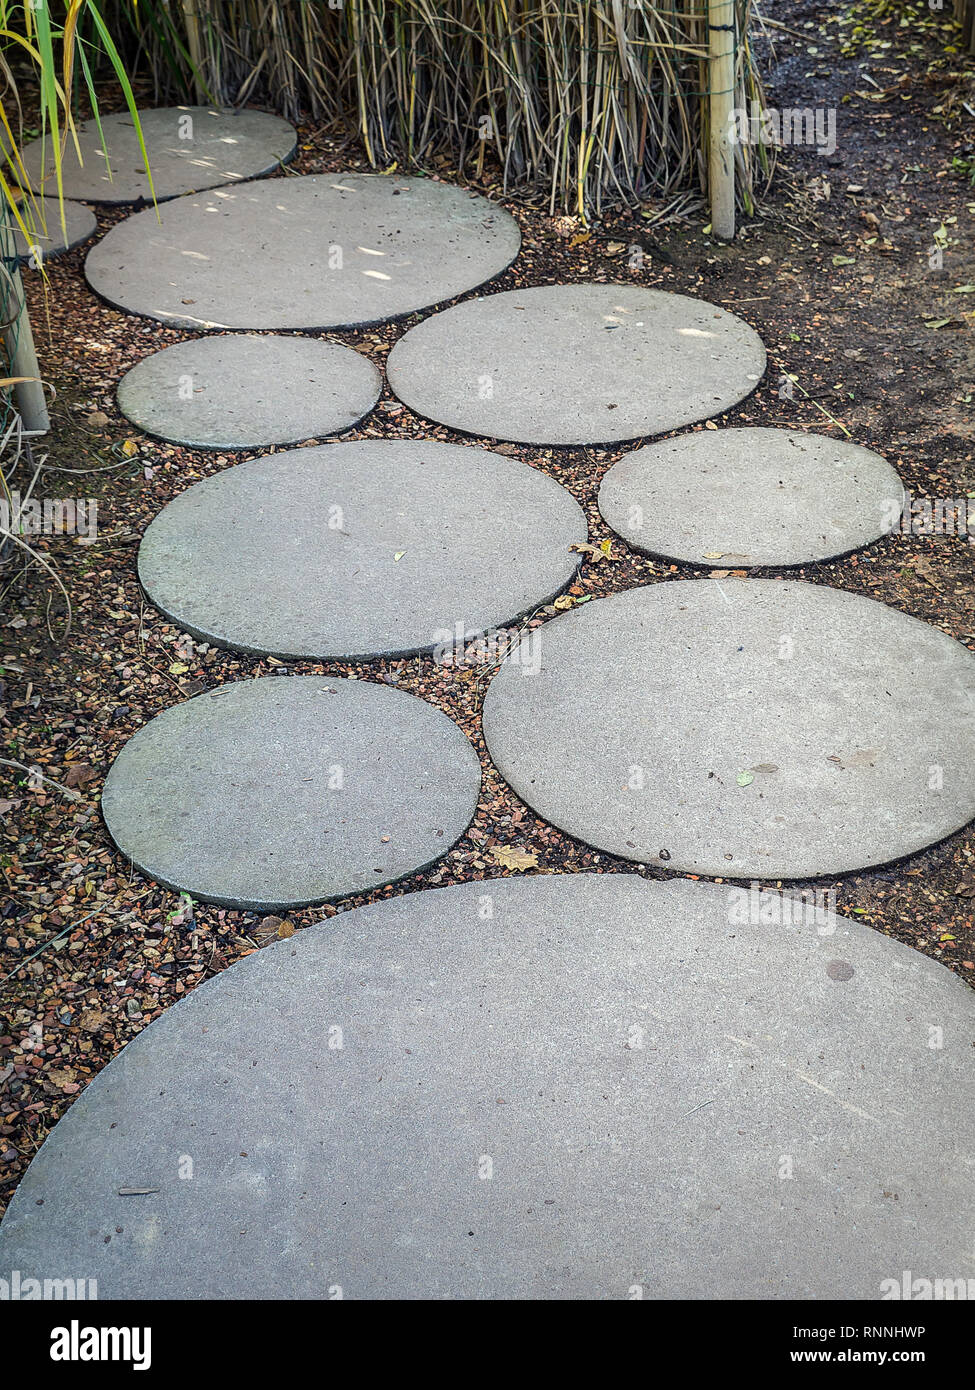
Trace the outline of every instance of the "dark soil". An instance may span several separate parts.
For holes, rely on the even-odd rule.
[[[124,370],[184,335],[102,305],[84,285],[82,248],[50,264],[47,294],[32,276],[32,316],[46,374],[57,389],[47,463],[41,495],[99,499],[99,539],[92,546],[64,536],[39,545],[71,594],[74,622],[64,638],[64,606],[47,574],[9,559],[0,571],[0,721],[4,758],[34,766],[79,799],[0,766],[0,975],[4,975],[0,1034],[0,1209],[53,1123],[83,1086],[124,1044],[184,993],[262,944],[361,903],[437,885],[506,874],[500,849],[517,847],[535,872],[620,872],[667,876],[590,850],[539,820],[504,784],[485,755],[479,710],[490,669],[442,669],[429,658],[347,665],[285,664],[201,648],[146,604],[135,575],[136,544],[149,521],[178,491],[243,457],[174,448],[140,436],[117,412],[113,392]],[[667,218],[664,205],[620,213],[591,228],[508,203],[524,229],[523,253],[491,289],[591,279],[629,281],[698,295],[737,312],[763,334],[770,370],[754,395],[717,423],[786,426],[852,438],[885,454],[917,497],[952,498],[975,494],[972,408],[974,295],[955,291],[974,283],[975,168],[975,65],[949,48],[954,32],[945,16],[921,6],[867,22],[858,5],[859,34],[841,6],[803,1],[776,6],[775,53],[767,104],[836,108],[837,150],[785,149],[759,216],[746,222],[733,246],[718,245],[704,230],[706,213]],[[343,673],[394,683],[437,704],[463,728],[481,754],[485,783],[471,830],[439,865],[394,887],[280,920],[189,903],[141,878],[114,849],[99,818],[98,799],[104,774],[129,735],[173,702],[228,680],[283,671]],[[814,885],[836,891],[837,908],[941,961],[975,983],[975,837],[967,830],[897,865]],[[934,624],[975,651],[974,551],[965,536],[895,536],[836,563],[807,566],[797,577],[860,592]],[[637,556],[609,534],[594,505],[600,478],[626,448],[557,450],[500,446],[559,479],[586,508],[594,543],[612,540],[612,560],[585,564],[568,595],[582,598],[702,572]],[[362,151],[328,132],[303,127],[296,173],[364,167]],[[387,393],[364,427],[346,437],[461,437],[417,419]],[[333,335],[384,363],[388,348],[416,318],[385,328]],[[632,244],[644,249],[643,267],[630,266]],[[124,213],[100,214],[102,230]],[[482,191],[501,198],[490,178]]]

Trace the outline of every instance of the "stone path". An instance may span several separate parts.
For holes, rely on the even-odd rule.
[[[370,324],[400,317],[473,289],[505,270],[519,252],[520,234],[516,223],[503,209],[458,187],[422,178],[345,174],[274,179],[176,200],[159,211],[149,208],[116,225],[88,255],[85,272],[92,288],[114,306],[164,322],[192,328],[278,329],[320,329]]]
[[[120,410],[135,424],[152,435],[189,446],[217,449],[242,449],[289,444],[350,429],[372,411],[382,390],[382,375],[370,360],[342,344],[308,337],[229,335],[212,335],[183,342],[145,358],[124,376],[117,391]]]
[[[625,858],[707,875],[774,879],[837,875],[914,853],[965,825],[975,814],[975,656],[935,628],[872,600],[828,587],[790,581],[707,579],[656,584],[597,601],[549,623],[532,638],[536,675],[527,680],[516,651],[502,667],[484,699],[484,734],[491,756],[513,789],[542,817],[589,844]]]
[[[0,1272],[95,1279],[103,1298],[879,1298],[904,1269],[940,1277],[968,1271],[975,1125],[975,998],[945,968],[857,923],[724,883],[540,873],[388,898],[260,950],[194,991],[137,1037],[84,1091],[35,1157],[0,1229]],[[514,646],[484,700],[484,738],[499,770],[529,807],[570,834],[615,856],[724,880],[808,878],[871,866],[931,845],[975,816],[975,657],[936,629],[856,594],[788,580],[673,580],[595,601],[518,638],[507,630],[570,583],[588,530],[580,504],[543,471],[473,446],[388,438],[313,446],[252,459],[187,488],[147,528],[137,566],[150,601],[185,632],[244,651],[325,661],[433,652],[437,660],[474,632]],[[480,790],[480,761],[462,731],[433,705],[374,681],[283,674],[221,686],[162,712],[126,743],[104,783],[104,820],[120,851],[152,880],[202,900],[260,912],[342,898],[401,880],[445,855],[472,821]],[[87,257],[88,282],[112,305],[189,329],[324,329],[382,322],[448,301],[501,273],[520,249],[516,222],[489,201],[432,179],[344,174],[275,179],[181,198],[118,223]],[[469,434],[549,445],[605,443],[668,432],[723,411],[750,393],[766,369],[762,341],[742,320],[704,301],[623,284],[530,288],[464,301],[409,330],[388,356],[389,385],[418,414]],[[885,460],[863,448],[781,430],[710,430],[644,447],[609,469],[598,498],[605,520],[635,549],[722,568],[800,564],[870,543],[896,521],[904,489]],[[381,384],[376,368],[344,346],[315,339],[218,335],[179,344],[144,360],[119,385],[121,409],[147,432],[199,448],[254,449],[344,431],[373,409]],[[159,197],[261,173],[294,149],[292,128],[256,112],[225,118],[199,110],[184,149],[172,110],[145,116]],[[67,186],[98,202],[146,197],[145,175],[123,116],[110,127],[115,186],[86,131],[87,168]]]
[[[250,179],[266,174],[292,159],[296,149],[296,131],[286,120],[258,111],[221,112],[208,107],[178,107],[140,110],[140,123],[152,174],[152,188],[146,173],[145,161],[132,118],[127,111],[101,117],[101,134],[95,121],[82,123],[76,128],[82,159],[80,163],[72,141],[67,142],[62,169],[64,197],[90,202],[120,204],[169,199],[186,193]],[[24,164],[35,192],[51,193],[56,186],[51,140],[30,142],[23,151]]]
[[[86,1273],[102,1298],[591,1299],[876,1299],[900,1273],[962,1275],[970,1270],[971,1153],[975,1152],[975,999],[945,968],[849,919],[824,917],[790,925],[794,908],[781,898],[688,881],[650,884],[630,875],[573,875],[478,883],[410,895],[357,910],[264,949],[198,988],[146,1029],[86,1089],[36,1156],[0,1232],[0,1267],[27,1275]]]
[[[466,301],[429,318],[407,332],[390,353],[386,371],[393,391],[416,413],[469,434],[539,444],[603,443],[660,433],[719,414],[751,393],[765,371],[765,350],[756,332],[734,315],[702,300],[630,285],[587,284],[524,289]]]
[[[368,890],[404,877],[440,858],[463,833],[474,814],[480,783],[479,761],[464,735],[444,714],[415,697],[376,683],[316,676],[253,679],[217,688],[166,710],[130,738],[107,774],[101,804],[108,830],[123,853],[151,879],[201,900],[260,911],[315,903]]]
[[[599,491],[599,509],[607,524],[636,550],[695,565],[727,568],[796,565],[835,557],[867,545],[894,527],[901,514],[906,494],[896,473],[880,455],[846,441],[778,429],[748,428],[699,431],[665,440],[630,453],[608,470]]]
[[[89,239],[97,231],[97,220],[93,212],[82,203],[65,201],[63,207],[67,239],[62,228],[61,213],[57,198],[37,198],[38,210],[30,209],[39,225],[34,241],[29,245],[12,216],[7,219],[5,230],[13,235],[15,247],[20,256],[26,260],[33,255],[37,259],[33,250],[35,246],[39,249],[41,262],[71,249]],[[24,209],[20,214],[27,220],[28,210]]]
[[[139,551],[139,576],[152,602],[182,628],[208,641],[277,656],[325,659],[414,653],[453,643],[454,636],[500,628],[547,602],[571,580],[581,557],[568,547],[587,539],[585,515],[570,494],[538,469],[487,451],[436,442],[388,440],[337,443],[268,456],[223,471],[183,492],[150,524]]]

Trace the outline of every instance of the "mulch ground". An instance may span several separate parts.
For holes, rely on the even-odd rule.
[[[669,876],[589,850],[542,821],[513,795],[490,764],[481,735],[480,708],[490,669],[437,667],[431,658],[352,664],[281,663],[217,650],[189,640],[146,604],[134,564],[139,536],[159,510],[188,485],[243,458],[162,445],[135,432],[115,408],[114,390],[123,372],[145,356],[187,335],[107,308],[84,285],[84,247],[50,264],[47,292],[31,277],[32,318],[45,371],[57,390],[42,495],[98,498],[99,539],[51,538],[39,546],[70,593],[74,620],[65,638],[63,605],[48,575],[10,560],[0,570],[0,719],[4,758],[35,768],[60,787],[0,766],[0,1049],[0,1210],[49,1129],[82,1088],[132,1037],[188,991],[262,945],[360,904],[405,892],[516,872],[622,872]],[[763,334],[770,368],[756,393],[717,423],[803,428],[852,439],[885,454],[917,497],[975,497],[973,382],[975,163],[975,66],[952,49],[947,20],[926,7],[871,23],[836,6],[801,2],[776,7],[791,28],[775,28],[768,105],[835,107],[838,145],[831,156],[799,148],[784,151],[768,198],[731,247],[711,241],[703,209],[659,220],[664,204],[612,214],[591,227],[506,200],[490,177],[477,187],[508,206],[523,227],[523,252],[491,290],[592,279],[631,282],[702,296],[738,313]],[[280,920],[190,902],[141,878],[113,848],[99,816],[99,795],[105,772],[129,736],[171,703],[223,682],[284,671],[346,675],[395,684],[437,705],[461,726],[481,755],[484,787],[473,826],[439,865],[400,884]],[[891,867],[802,886],[836,890],[836,907],[943,963],[975,985],[975,835],[965,832]],[[806,566],[797,577],[866,594],[933,624],[975,651],[974,551],[965,536],[896,535],[839,562]],[[612,559],[587,558],[568,596],[576,600],[704,572],[636,556],[608,532],[594,505],[600,479],[627,448],[551,450],[501,445],[568,488],[586,510],[594,544],[611,541]],[[302,127],[295,173],[366,167],[361,149],[327,131]],[[464,438],[420,422],[386,393],[374,414],[347,438]],[[419,316],[393,326],[334,335],[383,365],[390,346]],[[125,213],[99,214],[102,231]]]

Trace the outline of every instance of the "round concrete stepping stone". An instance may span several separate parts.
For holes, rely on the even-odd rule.
[[[8,210],[4,224],[5,238],[12,236],[17,254],[24,260],[33,260],[36,264],[69,250],[89,239],[97,230],[97,220],[91,209],[80,203],[64,200],[64,219],[67,235],[65,239],[58,199],[41,197],[36,200],[36,205],[21,209],[21,217],[31,225],[28,219],[31,215],[36,229],[29,244]]]
[[[357,910],[259,951],[195,990],[137,1036],[85,1090],[33,1159],[0,1230],[0,1267],[27,1277],[87,1275],[103,1299],[877,1299],[908,1270],[916,1277],[972,1277],[970,1224],[957,1216],[973,1209],[975,999],[944,967],[843,917],[804,922],[781,896],[678,881],[650,885],[629,874],[486,881],[408,895]]]
[[[458,304],[415,326],[392,348],[386,371],[392,391],[418,414],[468,433],[529,443],[566,445],[609,442],[664,432],[720,413],[750,394],[765,371],[765,350],[759,337],[743,320],[703,300],[639,287],[610,284],[579,284],[512,291]]]
[[[423,178],[346,174],[275,179],[177,200],[160,211],[148,209],[116,225],[86,259],[86,274],[92,288],[110,303],[130,312],[192,328],[319,329],[368,325],[399,317],[470,291],[505,270],[515,258],[521,242],[517,224],[502,208],[461,188]]]
[[[599,490],[598,506],[607,524],[637,550],[696,565],[729,567],[787,566],[836,557],[870,543],[893,528],[901,516],[905,493],[897,474],[882,456],[860,446],[814,434],[766,428],[743,428],[695,432],[650,445],[625,456],[608,471]]]
[[[118,388],[118,404],[127,418],[146,432],[166,440],[201,448],[242,449],[293,443],[350,429],[374,408],[382,389],[381,373],[368,359],[342,344],[301,337],[241,335],[212,335],[177,344],[147,357],[124,376]]]
[[[584,842],[624,858],[722,877],[802,878],[841,873],[910,855],[957,830],[975,816],[975,656],[941,632],[878,602],[827,587],[791,581],[705,579],[658,584],[600,600],[555,620],[534,634],[535,677],[526,681],[516,648],[487,692],[482,723],[490,754],[514,790],[540,815]]]
[[[365,658],[454,648],[454,637],[498,629],[548,601],[571,580],[580,557],[568,547],[586,539],[585,514],[568,492],[540,471],[483,450],[436,442],[395,440],[334,443],[248,461],[192,486],[164,508],[147,530],[138,555],[139,578],[154,605],[185,630],[220,645],[287,658]]]
[[[222,112],[205,106],[183,106],[140,110],[139,116],[153,183],[151,188],[135,126],[129,111],[102,116],[101,131],[93,120],[77,126],[81,163],[71,139],[65,149],[62,174],[64,197],[105,204],[120,204],[169,199],[185,193],[256,178],[291,160],[296,150],[296,132],[288,122],[276,116],[253,110]],[[49,193],[57,186],[51,138],[30,142],[23,151],[24,164],[34,191]]]
[[[479,760],[462,732],[441,712],[413,696],[371,682],[312,676],[266,678],[229,684],[166,710],[132,736],[112,765],[103,789],[102,808],[108,830],[120,849],[149,878],[201,900],[256,910],[299,906],[361,892],[403,878],[440,858],[466,829],[474,813],[480,782]]]

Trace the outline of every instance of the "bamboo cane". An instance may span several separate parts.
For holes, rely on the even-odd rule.
[[[182,5],[190,57],[194,68],[193,81],[194,91],[198,102],[205,101],[205,91],[201,78],[203,61],[198,0],[182,0]]]
[[[735,86],[735,0],[708,0],[709,66],[709,177],[712,233],[722,240],[732,240],[735,235],[735,173],[733,119],[733,109]]]
[[[51,428],[44,385],[41,379],[20,270],[16,265],[4,270],[12,293],[8,302],[19,306],[17,316],[3,327],[3,338],[8,357],[10,377],[17,379],[13,388],[15,406],[21,418],[23,430],[30,434],[44,434]]]

